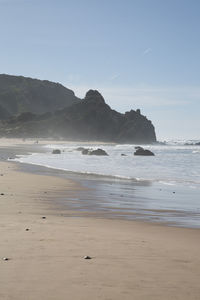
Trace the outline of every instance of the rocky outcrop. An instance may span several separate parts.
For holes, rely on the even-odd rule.
[[[105,150],[99,148],[95,150],[89,149],[83,149],[82,152],[83,155],[91,155],[104,156],[108,156],[108,155]]]
[[[59,149],[54,149],[52,152],[52,154],[61,154],[61,150]]]
[[[148,143],[152,143],[156,142],[156,138],[154,126],[152,124],[145,116],[141,115],[140,110],[133,111],[132,109],[131,111],[125,113],[122,126],[121,127],[118,136],[118,141],[125,143],[141,143],[139,144]]]
[[[90,149],[84,149],[80,152],[84,155],[88,155],[90,153]]]
[[[151,122],[138,111],[132,111],[123,114],[111,109],[105,102],[105,100],[99,92],[94,90],[91,90],[87,92],[83,101],[66,109],[60,113],[60,118],[65,120],[65,125],[61,126],[66,129],[63,133],[66,137],[69,136],[79,140],[95,140],[122,143],[152,143],[156,141],[155,129]]]
[[[138,147],[136,151],[135,150],[134,155],[143,156],[154,156],[155,154],[149,150],[145,149],[141,147]]]
[[[104,156],[108,156],[108,155],[105,150],[98,148],[98,149],[90,151],[89,154],[90,155]]]

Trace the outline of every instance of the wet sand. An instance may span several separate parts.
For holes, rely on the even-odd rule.
[[[199,256],[200,242],[200,230],[170,227],[132,221],[97,218],[82,212],[82,216],[76,217],[76,210],[65,210],[64,216],[54,205],[54,201],[64,196],[70,198],[73,193],[80,192],[84,188],[75,182],[57,177],[32,174],[19,172],[17,164],[1,162],[0,167],[0,193],[5,194],[0,196],[0,234],[1,238],[0,257],[0,299],[27,300],[43,299],[47,300],[82,299],[118,299],[199,299],[200,289],[199,283],[200,271],[200,260]],[[89,255],[93,259],[87,260],[83,259],[84,255]],[[2,257],[8,257],[9,261],[4,261]]]
[[[49,168],[48,167],[22,163],[20,166],[20,170],[30,173],[36,174],[57,176],[75,181],[89,188],[91,192],[87,193],[83,191],[73,197],[69,198],[56,199],[53,204],[57,204],[57,209],[64,210],[69,209],[76,210],[78,216],[80,215],[79,212],[86,211],[91,214],[100,217],[114,218],[149,222],[160,223],[170,226],[176,226],[190,228],[200,228],[199,189],[190,188],[186,185],[167,185],[159,182],[148,180],[134,180],[120,179],[94,174],[85,174]],[[68,144],[71,149],[75,149],[80,144],[77,142],[61,141],[45,140],[41,140],[36,144],[34,139],[21,140],[19,139],[0,139],[0,144],[5,146],[0,148],[0,160],[6,161],[8,157],[14,158],[18,155],[36,153],[42,156],[47,152],[47,157],[52,149],[43,147],[45,145],[54,144],[56,148],[61,144]],[[95,141],[90,144],[95,146]],[[69,156],[64,159],[69,159]]]

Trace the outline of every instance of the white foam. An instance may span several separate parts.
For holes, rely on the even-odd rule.
[[[200,172],[199,168],[200,162],[200,155],[194,155],[194,152],[199,151],[199,146],[169,145],[148,145],[148,148],[155,153],[155,157],[150,157],[134,156],[134,145],[95,145],[77,143],[65,144],[55,145],[51,144],[44,147],[49,151],[46,153],[36,153],[29,155],[22,155],[17,157],[16,160],[25,163],[29,163],[72,172],[102,176],[108,176],[126,180],[135,180],[139,181],[146,180],[154,181],[168,185],[177,185],[197,186],[198,189],[200,185]],[[81,152],[75,150],[76,148],[81,146],[95,148],[103,148],[110,156],[94,156],[82,155]],[[52,150],[57,148],[65,151],[58,155],[51,154]],[[120,156],[123,152],[127,156]]]

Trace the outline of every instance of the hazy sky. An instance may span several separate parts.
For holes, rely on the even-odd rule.
[[[75,94],[83,98],[88,89],[98,89],[112,108],[122,112],[132,109],[141,108],[143,114],[147,116],[155,125],[158,139],[177,138],[200,138],[200,0],[69,0],[0,0],[0,73],[15,74],[59,82],[74,90]]]

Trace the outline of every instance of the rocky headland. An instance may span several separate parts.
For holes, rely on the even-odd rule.
[[[126,143],[152,143],[156,142],[156,136],[154,127],[150,120],[141,114],[139,109],[130,111],[123,114],[111,109],[99,92],[95,90],[89,90],[83,100],[76,98],[74,92],[57,83],[22,77],[6,75],[0,75],[0,137],[20,137],[25,138],[29,137],[44,138],[57,138],[69,140],[92,141],[92,140],[109,142]]]

